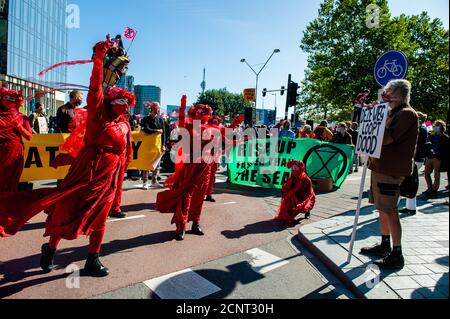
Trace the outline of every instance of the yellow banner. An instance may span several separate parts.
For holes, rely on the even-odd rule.
[[[59,154],[59,147],[70,134],[47,134],[45,135],[35,134],[31,141],[25,141],[24,169],[21,178],[21,182],[44,180],[63,179],[67,174],[70,167],[66,166],[55,169],[50,166],[51,161]],[[149,170],[154,170],[153,164],[156,165],[161,156],[161,134],[147,134],[143,132],[132,132],[133,145],[133,160],[128,169]]]

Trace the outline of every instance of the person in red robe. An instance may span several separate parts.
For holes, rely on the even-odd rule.
[[[212,113],[211,107],[201,104],[192,106],[189,111],[189,119],[185,118],[186,102],[186,96],[183,96],[179,114],[179,128],[185,128],[189,133],[189,141],[184,141],[183,145],[187,148],[190,146],[190,151],[188,155],[186,148],[179,153],[183,159],[181,162],[177,161],[174,174],[169,177],[164,185],[170,189],[159,193],[158,192],[156,206],[161,213],[173,213],[172,224],[176,225],[175,239],[179,240],[183,240],[185,236],[186,223],[193,221],[192,229],[192,233],[202,236],[204,233],[200,225],[200,221],[202,213],[204,200],[210,181],[212,163],[217,160],[220,139],[220,135],[216,138],[209,136],[205,138],[205,133],[209,128],[208,122]],[[200,139],[201,150],[195,154],[194,145],[194,140]],[[204,151],[206,146],[211,145],[210,143],[216,144],[209,153]],[[201,125],[197,125],[196,121],[200,121]]]
[[[312,185],[311,179],[309,177],[306,173],[306,168],[304,163],[300,161],[289,161],[286,167],[292,169],[292,174],[287,181],[283,184],[282,191],[281,205],[280,206],[275,220],[283,221],[289,224],[295,224],[295,217],[300,214],[304,214],[306,219],[310,217],[310,213],[315,204],[316,198]]]
[[[214,161],[211,165],[211,172],[210,179],[207,190],[206,195],[205,201],[212,202],[216,202],[214,198],[212,196],[213,192],[213,188],[215,183],[216,174],[218,169],[219,164],[218,161]],[[214,114],[209,121],[209,125],[210,127],[219,131],[222,137],[222,144],[224,137],[225,133],[224,131],[224,127],[221,126],[222,120],[219,116],[215,115]],[[224,151],[223,149],[222,152]]]
[[[24,148],[23,139],[32,140],[32,131],[27,117],[18,110],[23,102],[23,97],[21,93],[16,91],[7,89],[3,87],[0,90],[0,152],[1,156],[0,167],[0,192],[17,192],[19,187],[19,182],[24,166]]]
[[[89,249],[84,271],[91,276],[101,277],[109,275],[109,270],[100,262],[99,255],[108,215],[111,209],[119,182],[120,172],[124,157],[131,149],[131,131],[129,123],[123,118],[129,107],[135,104],[135,97],[131,92],[113,87],[109,89],[104,93],[102,88],[103,68],[103,59],[109,47],[109,42],[101,42],[96,45],[96,52],[87,101],[87,118],[84,145],[71,166],[67,176],[56,189],[40,189],[18,193],[0,193],[0,237],[12,236],[19,231],[26,222],[41,211],[46,210],[48,214],[44,236],[50,236],[50,241],[42,246],[41,267],[46,273],[53,269],[53,259],[58,245],[61,239],[74,240],[80,235],[89,236]]]

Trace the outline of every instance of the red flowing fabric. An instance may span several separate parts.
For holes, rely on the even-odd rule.
[[[121,116],[117,117],[113,115],[103,107],[103,93],[102,89],[103,67],[103,58],[109,46],[105,43],[99,43],[97,47],[97,53],[94,64],[87,101],[87,120],[85,138],[85,145],[79,153],[71,167],[68,174],[57,189],[41,189],[17,193],[0,193],[0,236],[14,235],[29,219],[45,209],[48,213],[45,236],[52,236],[69,240],[75,239],[82,234],[89,235],[95,231],[101,231],[105,228],[106,220],[114,199],[119,182],[119,177],[124,156],[131,149],[131,131],[129,123]]]
[[[0,192],[17,192],[20,178],[24,167],[24,146],[22,140],[22,136],[29,140],[31,137],[31,128],[28,119],[25,115],[21,114],[15,109],[11,109],[9,110],[0,112],[0,152],[1,156],[0,167]],[[18,123],[20,127],[16,127]]]
[[[185,128],[189,131],[190,135],[191,154],[188,162],[184,162],[177,165],[174,173],[165,185],[170,187],[170,189],[157,194],[156,208],[162,213],[174,213],[171,223],[176,225],[178,231],[184,230],[186,223],[191,221],[200,222],[204,201],[210,181],[211,175],[211,170],[214,155],[212,153],[210,158],[193,158],[192,153],[193,140],[200,138],[205,130],[209,128],[207,124],[202,124],[199,132],[196,132],[193,126],[189,121],[185,121],[184,114],[186,99],[183,97],[180,110],[180,116],[179,127]],[[212,141],[210,140],[201,140],[202,149]],[[208,121],[204,117],[203,122]],[[180,156],[185,157],[185,153]]]
[[[312,186],[312,182],[304,170],[297,175],[293,174],[283,186],[281,204],[278,210],[278,214],[275,220],[282,220],[288,223],[291,223],[295,221],[295,217],[300,214],[305,214],[311,211],[315,205],[316,197]]]
[[[41,77],[42,77],[48,72],[60,66],[66,65],[70,65],[85,64],[94,62],[94,60],[74,60],[76,61],[71,61],[61,62],[51,66],[42,71],[37,74]]]

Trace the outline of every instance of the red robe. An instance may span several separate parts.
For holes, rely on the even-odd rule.
[[[292,175],[282,187],[282,197],[276,220],[282,220],[288,223],[291,223],[295,221],[295,217],[300,214],[305,214],[311,211],[315,205],[316,197],[313,189],[311,180],[305,172],[302,172],[299,176]]]
[[[186,223],[192,221],[198,223],[200,222],[204,201],[210,181],[212,164],[216,155],[212,154],[208,159],[202,158],[201,161],[195,161],[191,151],[189,163],[185,162],[177,164],[173,175],[166,180],[165,186],[170,189],[157,194],[156,208],[162,213],[173,213],[172,224],[176,224],[178,231],[184,230]],[[193,151],[193,140],[201,138],[201,134],[211,126],[202,123],[200,132],[196,132],[190,123],[185,123],[184,116],[184,111],[181,111],[179,126],[187,129],[190,134],[190,141],[191,149]],[[205,146],[215,141],[210,140],[201,142],[202,153]],[[181,157],[187,157],[183,153]]]
[[[22,141],[22,136],[31,141],[32,134],[31,128],[27,117],[13,108],[5,111],[0,111],[0,152],[1,156],[0,165],[0,192],[17,192],[20,178],[21,177],[24,165],[24,145]],[[20,123],[21,127],[17,128],[16,123]]]
[[[103,74],[103,52],[98,52],[96,56],[89,89],[87,109],[88,113],[84,147],[80,151],[70,169],[68,174],[57,189],[41,189],[19,193],[0,193],[0,236],[14,235],[31,218],[45,209],[49,212],[44,236],[53,236],[69,240],[75,239],[82,234],[89,235],[93,232],[104,230],[108,214],[111,208],[119,182],[119,178],[122,160],[131,144],[131,130],[128,122],[122,116],[116,117],[103,108],[102,78]]]

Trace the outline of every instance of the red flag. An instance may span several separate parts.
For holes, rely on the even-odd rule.
[[[129,40],[134,41],[135,38],[137,34],[137,30],[133,29],[129,27],[126,27],[123,33],[123,36]]]

